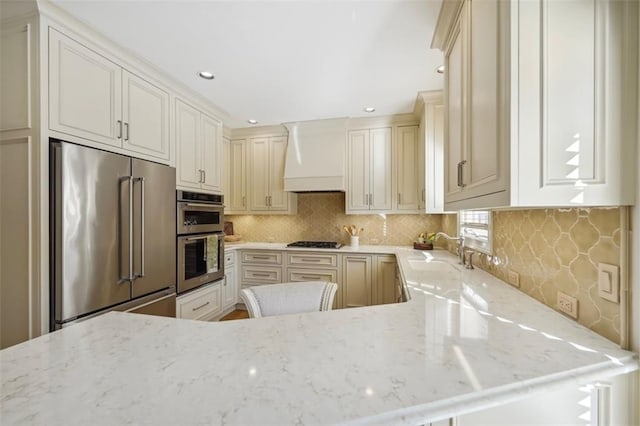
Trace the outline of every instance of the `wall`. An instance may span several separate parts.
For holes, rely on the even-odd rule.
[[[342,229],[343,225],[355,224],[359,228],[364,228],[360,243],[365,244],[398,245],[411,245],[420,232],[438,232],[441,228],[442,215],[386,215],[382,214],[364,215],[345,215],[345,197],[343,193],[303,193],[298,195],[298,213],[294,215],[265,215],[227,216],[225,220],[234,222],[234,234],[244,235],[246,240],[269,242],[290,242],[300,240],[313,240],[336,241],[348,243],[349,237]]]
[[[576,208],[572,209],[548,209],[501,211],[493,211],[493,256],[481,255],[475,264],[506,282],[510,270],[520,274],[520,290],[547,305],[555,308],[557,291],[562,291],[578,299],[578,322],[616,343],[620,341],[620,305],[600,298],[597,293],[597,265],[601,262],[620,266],[620,208]],[[456,235],[456,215],[446,215],[442,220],[443,229],[448,233]]]

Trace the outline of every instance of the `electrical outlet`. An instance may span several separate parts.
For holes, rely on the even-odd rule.
[[[508,273],[508,280],[509,284],[510,284],[517,288],[520,288],[520,284],[519,280],[520,278],[519,273],[511,270]]]
[[[570,316],[575,319],[579,318],[578,317],[578,303],[577,299],[566,294],[562,292],[558,291],[557,294],[557,308],[562,312]]]
[[[370,244],[374,245],[379,244],[379,239],[375,238],[370,238],[369,241]]]

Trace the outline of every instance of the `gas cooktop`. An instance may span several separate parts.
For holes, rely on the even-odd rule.
[[[341,244],[336,242],[318,241],[299,241],[288,244],[287,247],[297,247],[310,248],[333,249],[337,249],[343,246]]]

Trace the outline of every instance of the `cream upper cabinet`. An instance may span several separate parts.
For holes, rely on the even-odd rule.
[[[420,182],[420,164],[419,159],[420,155],[418,134],[419,126],[399,126],[396,130],[397,135],[394,143],[395,151],[395,191],[396,191],[394,208],[398,210],[409,211],[415,211],[419,210],[422,194]]]
[[[445,155],[447,168],[445,183],[445,202],[449,204],[464,200],[474,199],[490,194],[494,197],[508,198],[509,182],[509,150],[505,139],[506,133],[501,131],[500,125],[504,125],[499,114],[503,112],[500,95],[509,86],[500,86],[501,70],[507,66],[503,51],[499,50],[499,15],[506,3],[493,0],[473,0],[463,3],[459,18],[452,31],[451,40],[445,52],[447,123],[446,127],[448,144]]]
[[[222,123],[178,99],[176,99],[176,144],[177,154],[176,173],[177,187],[185,189],[198,189],[202,191],[218,193],[222,192]]]
[[[232,214],[244,213],[248,210],[247,189],[247,144],[245,139],[236,139],[229,142],[228,151],[226,162],[228,169],[228,184],[225,195],[226,214]]]
[[[123,71],[122,81],[123,111],[123,148],[135,152],[168,160],[170,152],[169,133],[169,94],[128,71]]]
[[[349,132],[348,149],[348,180],[347,203],[347,213],[362,211],[389,211],[393,208],[392,197],[392,149],[391,128],[381,128],[366,130],[354,130]]]
[[[49,85],[50,97],[49,101],[50,129],[113,146],[122,146],[122,92],[121,88],[122,68],[109,60],[51,28],[49,34]]]
[[[205,114],[201,114],[201,133],[202,155],[202,189],[211,192],[222,192],[222,123],[219,121]]]
[[[509,2],[494,0],[467,0],[460,2],[444,2],[432,45],[444,50],[446,67],[445,100],[446,109],[445,202],[448,209],[496,207],[577,206],[627,205],[635,203],[635,118],[636,90],[623,90],[636,84],[638,48],[638,2],[613,0],[593,1],[588,0]]]
[[[196,189],[200,189],[202,178],[201,168],[200,129],[200,112],[194,108],[178,100],[176,102],[176,131],[177,163],[176,178],[178,186]]]
[[[420,127],[419,158],[419,177],[421,186],[420,211],[428,213],[444,213],[444,193],[445,187],[444,178],[444,109],[442,91],[431,91],[429,92],[422,92],[418,95],[422,105]]]
[[[128,71],[101,55],[53,29],[49,29],[49,85],[50,97],[49,101],[50,129],[80,138],[123,149],[124,153],[141,154],[154,160],[168,162],[171,154],[169,132],[169,93],[159,88],[140,77]]]
[[[249,194],[249,211],[254,212],[283,212],[290,213],[296,210],[295,196],[290,193],[284,191],[284,169],[287,141],[286,136],[270,136],[266,137],[256,137],[250,139],[249,160]]]
[[[343,291],[342,299],[344,308],[367,306],[372,304],[373,275],[372,262],[372,255],[342,255],[342,271],[343,277],[342,281]]]
[[[274,137],[270,138],[269,157],[269,185],[270,183],[269,204],[270,210],[288,210],[288,192],[284,192],[284,173],[287,145],[287,138],[283,136],[279,137]]]
[[[251,192],[250,205],[250,209],[254,211],[265,211],[269,210],[269,199],[268,201],[270,187],[269,178],[269,161],[270,155],[269,140],[268,136],[263,138],[252,138],[250,144],[250,186]]]

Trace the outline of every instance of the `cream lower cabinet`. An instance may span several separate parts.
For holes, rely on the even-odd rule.
[[[400,293],[398,287],[396,260],[394,255],[356,254],[346,254],[331,252],[310,251],[298,252],[262,250],[247,250],[240,253],[240,281],[243,288],[259,285],[287,282],[320,281],[334,282],[339,286],[332,307],[336,309],[399,302]]]
[[[171,153],[169,131],[169,93],[146,80],[122,68],[116,63],[59,32],[49,28],[49,126],[51,130],[113,147],[125,149],[125,153],[140,154],[162,162],[169,162]]]
[[[278,251],[258,250],[252,250],[250,251],[240,251],[240,257],[241,261],[240,266],[240,280],[241,288],[245,288],[258,285],[282,283],[284,275],[283,260],[283,253]]]
[[[336,283],[338,287],[333,304],[333,309],[343,308],[342,281],[340,274],[340,264],[339,259],[340,255],[336,253],[301,252],[299,253],[287,253],[287,267],[286,282],[292,282],[315,281],[323,281]]]
[[[225,259],[224,272],[225,270],[224,280],[222,286],[222,296],[223,300],[222,305],[224,311],[234,307],[238,300],[238,285],[236,269],[236,252],[229,252],[225,254]]]
[[[612,0],[551,2],[539,0],[524,2],[507,2],[496,0],[467,0],[443,3],[432,46],[441,48],[445,55],[445,141],[445,207],[449,210],[510,206],[519,207],[557,206],[562,207],[629,205],[635,203],[635,108],[638,91],[622,89],[636,85],[638,68],[638,2]]]
[[[204,286],[198,289],[179,297],[176,302],[176,318],[208,321],[214,319],[221,314],[223,310],[222,299],[222,282],[218,281]]]
[[[342,289],[343,307],[347,308],[399,302],[399,297],[397,275],[397,263],[394,255],[358,255],[344,254],[342,258]]]
[[[342,260],[343,288],[343,307],[346,308],[368,306],[372,304],[373,299],[372,295],[373,285],[373,267],[372,269],[373,260],[372,255],[343,255]]]
[[[373,288],[373,298],[374,304],[382,304],[397,303],[399,298],[397,280],[396,281],[397,271],[397,265],[395,256],[391,255],[374,255],[375,269],[375,282]]]
[[[203,113],[199,110],[177,98],[176,103],[176,146],[177,152],[176,175],[176,184],[179,189],[195,189],[205,192],[222,193],[222,123],[214,118]]]
[[[391,128],[380,128],[377,129],[353,130],[349,132],[348,141],[348,177],[346,199],[346,208],[347,214],[352,213],[378,211],[389,211],[393,209],[392,164],[392,145]]]

